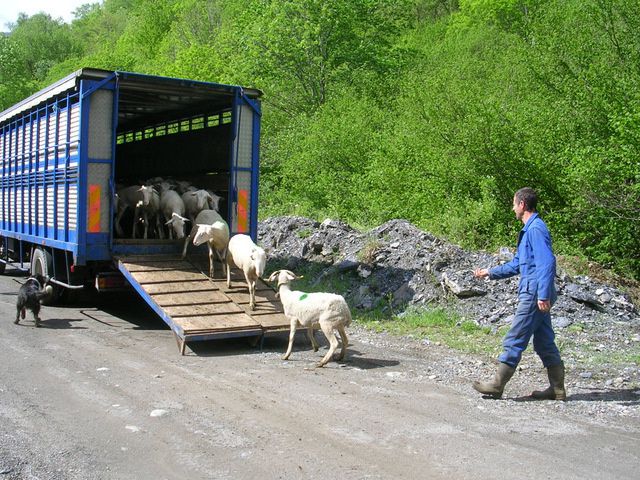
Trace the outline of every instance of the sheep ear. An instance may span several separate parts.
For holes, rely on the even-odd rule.
[[[165,225],[169,225],[173,223],[173,218],[169,220],[165,223]]]
[[[275,281],[278,276],[280,272],[280,270],[277,270],[272,273],[269,278],[268,281],[271,282]]]

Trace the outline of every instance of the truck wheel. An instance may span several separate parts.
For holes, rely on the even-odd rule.
[[[53,259],[50,253],[44,249],[39,247],[34,250],[31,260],[30,271],[32,275],[40,274],[44,276],[51,276],[53,273]],[[65,289],[52,283],[53,291],[52,295],[41,300],[42,305],[51,305],[57,303],[60,299]]]

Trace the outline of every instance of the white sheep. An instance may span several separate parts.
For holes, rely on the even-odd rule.
[[[148,236],[149,226],[153,221],[154,225],[153,227],[157,233],[158,238],[163,239],[164,235],[162,227],[162,223],[160,217],[161,213],[160,208],[160,195],[152,186],[151,188],[149,200],[148,204],[145,205],[139,202],[138,206],[142,214],[142,220],[144,224],[144,231],[143,238],[147,240]]]
[[[148,206],[152,198],[153,188],[145,185],[134,185],[119,189],[116,194],[117,198],[117,213],[115,221],[115,227],[117,232],[120,237],[125,236],[119,221],[128,207],[134,210],[133,220],[132,237],[135,238],[136,229],[136,225],[139,220],[139,210],[143,207]],[[145,223],[145,229],[148,227]]]
[[[160,208],[165,220],[165,225],[169,226],[169,238],[174,239],[174,232],[177,239],[181,239],[185,237],[185,223],[190,220],[184,217],[185,213],[185,205],[180,195],[175,190],[164,190],[160,196]]]
[[[188,191],[182,194],[182,199],[185,206],[186,215],[191,221],[195,223],[195,218],[200,212],[209,208],[209,202],[213,200],[210,194],[205,190],[201,189],[197,190]]]
[[[248,286],[250,303],[248,304],[253,311],[255,308],[255,296],[256,280],[263,275],[266,264],[266,255],[265,251],[254,243],[250,236],[243,234],[236,234],[229,240],[226,259],[227,263],[227,285],[230,289],[231,283],[231,277],[230,272],[233,264],[242,270]]]
[[[223,274],[225,274],[226,252],[229,241],[229,227],[225,220],[215,210],[203,210],[197,216],[189,236],[185,240],[182,256],[183,260],[186,255],[188,244],[192,240],[194,245],[200,245],[207,242],[209,253],[209,277],[214,278],[214,267],[213,252],[215,252],[222,264]]]
[[[326,337],[330,344],[329,350],[317,366],[322,367],[331,359],[338,345],[338,341],[335,335],[335,329],[339,332],[342,342],[341,351],[338,357],[339,361],[344,358],[348,344],[348,339],[345,329],[351,322],[351,315],[348,305],[342,296],[335,294],[322,292],[308,293],[297,291],[292,291],[289,286],[290,282],[298,278],[293,272],[286,270],[277,270],[270,275],[269,281],[277,280],[278,290],[284,309],[285,316],[290,319],[290,333],[288,347],[283,359],[287,360],[291,353],[297,324],[311,329],[318,324]],[[317,345],[310,329],[309,331],[314,351],[317,351]]]
[[[211,190],[207,189],[207,194],[208,192],[210,196],[210,200],[208,201],[209,207],[209,209],[214,210],[219,212],[220,211],[219,207],[219,203],[222,198],[222,197],[216,194]]]

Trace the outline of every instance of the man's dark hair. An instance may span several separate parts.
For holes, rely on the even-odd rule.
[[[535,212],[537,205],[537,194],[533,188],[525,187],[520,189],[515,193],[515,197],[518,202],[523,201],[525,205],[525,210],[531,212]]]

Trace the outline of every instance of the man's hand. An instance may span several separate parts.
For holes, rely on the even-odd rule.
[[[551,304],[550,300],[538,300],[537,305],[538,303],[538,309],[542,312],[549,312],[551,308]]]
[[[474,277],[479,278],[484,278],[489,276],[489,272],[488,269],[475,269],[473,273]]]

